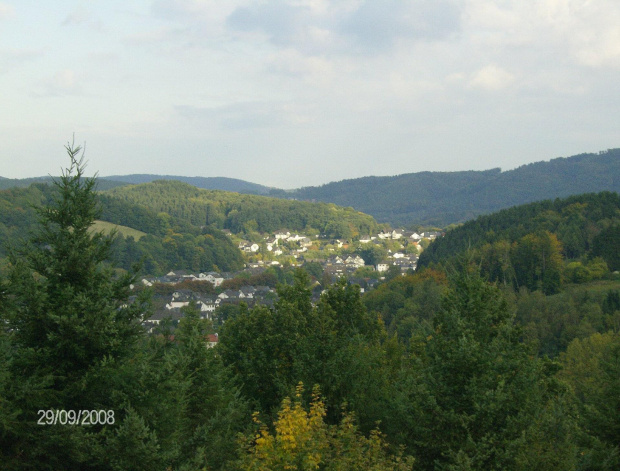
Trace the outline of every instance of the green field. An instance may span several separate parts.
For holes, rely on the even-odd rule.
[[[146,233],[126,226],[118,225],[104,221],[96,220],[91,228],[92,231],[98,232],[102,231],[107,234],[114,230],[114,229],[125,238],[130,236],[137,240],[141,238],[146,235]]]
[[[585,289],[591,293],[605,293],[611,290],[620,290],[620,275],[612,275],[612,279],[591,281],[591,282],[579,284],[567,284],[564,286],[564,290]]]

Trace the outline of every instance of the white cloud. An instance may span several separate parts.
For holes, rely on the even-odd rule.
[[[270,71],[275,73],[282,74],[293,77],[301,78],[315,85],[322,86],[332,85],[334,78],[341,77],[344,70],[336,70],[333,62],[322,56],[307,56],[300,53],[296,50],[291,48],[279,51],[269,56],[266,63]]]
[[[103,31],[103,24],[102,20],[94,16],[92,12],[82,7],[78,7],[66,17],[62,23],[63,26],[88,26],[88,28],[98,31]]]
[[[0,19],[3,19],[11,17],[14,15],[14,9],[12,5],[4,3],[0,3]]]
[[[71,69],[63,69],[55,73],[54,76],[45,81],[40,89],[36,94],[37,96],[58,97],[82,94],[82,87],[75,71]]]
[[[179,33],[185,32],[176,28],[166,27],[159,27],[159,28],[133,33],[126,36],[122,39],[122,42],[127,45],[147,45],[170,41],[178,37]]]
[[[551,50],[557,55],[556,60],[560,62],[567,58],[577,65],[591,67],[620,67],[620,3],[615,0],[516,0],[499,3],[485,0],[469,0],[463,14],[465,34],[478,49],[486,49],[497,56],[506,54],[518,48],[529,48],[528,55],[534,61],[538,54],[544,54]]]
[[[503,89],[509,86],[513,83],[515,78],[514,75],[499,67],[494,65],[487,65],[475,73],[469,83],[470,87],[479,88],[496,91]]]
[[[584,64],[593,67],[603,67],[607,66],[620,67],[620,29],[614,29],[597,33],[597,38],[593,41],[585,41],[576,49],[575,56]]]
[[[42,57],[44,54],[42,50],[26,49],[15,49],[11,50],[0,50],[0,72],[2,72],[22,64],[36,60]]]
[[[614,0],[545,0],[536,5],[535,11],[542,20],[540,27],[547,27],[553,41],[564,46],[572,58],[582,65],[592,67],[620,66],[620,34],[618,25],[620,24],[620,4]]]
[[[216,107],[176,106],[176,110],[182,117],[193,120],[198,120],[212,127],[227,130],[243,130],[266,127],[270,127],[281,123],[283,118],[282,110],[270,103],[254,102],[244,102],[224,106]]]
[[[91,19],[91,14],[85,8],[79,7],[67,16],[63,22],[63,25],[78,25],[83,24],[87,22]]]
[[[0,27],[2,34],[0,73],[10,107],[29,130],[48,127],[50,136],[63,132],[61,127],[82,128],[87,124],[110,139],[131,133],[136,168],[155,152],[165,164],[176,143],[160,150],[161,141],[173,143],[192,138],[188,152],[230,157],[240,162],[238,166],[223,165],[221,171],[234,171],[246,164],[265,168],[266,179],[287,156],[311,157],[317,161],[315,183],[332,177],[331,171],[342,159],[343,177],[353,167],[358,175],[457,167],[484,168],[498,165],[480,156],[514,156],[514,163],[569,154],[581,134],[577,152],[617,146],[613,127],[620,97],[616,84],[620,55],[620,3],[616,0],[313,0],[152,0],[145,2],[72,2],[64,9],[47,2],[0,0]],[[290,186],[308,182],[306,174],[281,171],[282,179]],[[84,34],[96,17],[106,22],[104,34]],[[57,106],[74,121],[58,123]],[[541,123],[554,122],[554,132],[540,133]],[[536,146],[526,146],[529,136],[538,136]],[[456,146],[463,157],[451,161]],[[43,96],[64,97],[56,100],[36,100]],[[16,21],[1,21],[13,13]]]
[[[222,22],[237,7],[240,2],[233,0],[228,0],[224,2],[213,0],[158,0],[152,3],[151,11],[157,17],[164,20],[180,21],[185,22],[187,21],[192,22],[210,20],[215,20]]]
[[[294,48],[305,54],[316,55],[373,55],[390,51],[399,41],[431,41],[444,40],[460,30],[460,12],[456,2],[449,0],[421,0],[406,2],[399,0],[385,0],[381,2],[370,0],[351,2],[330,2],[322,0],[310,0],[292,1],[281,0],[264,3],[248,3],[234,10],[226,20],[230,30],[239,34],[264,33],[264,39],[277,47]]]

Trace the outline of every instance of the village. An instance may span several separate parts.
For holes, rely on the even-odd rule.
[[[212,321],[215,329],[227,320],[228,315],[242,303],[252,307],[258,304],[272,307],[277,298],[275,285],[297,267],[304,267],[313,281],[312,301],[316,302],[329,284],[344,276],[350,283],[359,285],[362,292],[373,289],[382,281],[415,271],[419,255],[430,242],[443,234],[437,231],[419,232],[395,229],[382,231],[376,234],[360,236],[350,241],[324,238],[320,235],[310,236],[285,230],[263,236],[261,240],[253,241],[244,240],[228,231],[224,231],[237,245],[244,255],[246,261],[244,270],[234,273],[222,273],[214,271],[203,273],[190,273],[184,270],[172,271],[161,277],[144,276],[140,281],[142,287],[154,287],[154,314],[143,323],[149,332],[153,332],[164,322],[173,330],[184,314],[183,309],[191,305],[198,310],[202,319]],[[209,346],[217,344],[217,333],[209,337]]]

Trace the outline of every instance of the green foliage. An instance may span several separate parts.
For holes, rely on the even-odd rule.
[[[387,256],[387,250],[383,247],[372,244],[361,245],[355,252],[363,259],[364,259],[365,265],[375,266],[379,263],[383,261]]]
[[[125,184],[134,184],[147,183],[159,180],[175,180],[187,183],[200,188],[214,190],[219,190],[242,193],[257,194],[265,194],[269,192],[270,188],[257,184],[233,178],[219,177],[193,177],[162,175],[140,174],[104,177],[103,182],[111,182]]]
[[[322,279],[323,275],[323,267],[320,263],[314,262],[308,262],[304,263],[303,268],[307,273],[315,279],[320,280]]]
[[[48,205],[36,210],[41,222],[38,230],[26,244],[12,252],[7,280],[1,279],[0,328],[0,457],[3,469],[69,470],[172,469],[221,469],[237,451],[236,437],[249,422],[248,409],[234,387],[228,371],[204,339],[211,326],[200,319],[195,306],[188,307],[174,339],[170,336],[146,338],[140,321],[149,311],[148,292],[144,291],[133,302],[129,302],[130,284],[136,279],[133,272],[119,277],[107,262],[113,236],[91,231],[92,224],[100,215],[94,179],[83,178],[83,161],[77,159],[79,148],[67,145],[71,164],[56,184],[57,194],[52,193]],[[41,411],[106,411],[106,424],[92,425],[37,424]]]
[[[555,235],[546,231],[536,234],[528,234],[515,243],[511,249],[511,258],[517,287],[524,286],[531,290],[541,289],[546,294],[553,294],[559,292],[561,285],[562,257],[562,248]]]
[[[538,427],[548,428],[553,421],[548,415],[561,407],[561,393],[551,377],[553,365],[533,359],[528,350],[519,340],[519,332],[513,324],[507,302],[496,287],[485,283],[478,275],[461,273],[454,278],[434,321],[434,332],[428,338],[415,366],[399,381],[393,401],[394,418],[390,429],[408,431],[401,439],[414,450],[421,469],[522,469],[518,457],[525,457],[538,463],[548,462],[554,453],[562,453],[568,463],[559,469],[570,469],[574,459],[570,424],[566,415],[559,421],[565,431],[555,436],[545,436]],[[532,457],[532,446],[537,447],[538,458]]]
[[[39,209],[40,229],[28,244],[10,257],[12,265],[9,277],[8,291],[14,296],[8,320],[13,331],[16,344],[25,349],[36,348],[35,353],[41,364],[53,365],[53,373],[60,384],[79,377],[106,357],[123,357],[141,331],[139,321],[144,310],[140,301],[130,306],[123,305],[129,294],[129,284],[134,281],[134,273],[116,278],[107,263],[112,237],[90,232],[90,228],[99,214],[96,195],[94,191],[95,179],[83,179],[83,163],[76,159],[80,148],[66,147],[72,163],[56,184],[59,194],[50,206]]]
[[[620,466],[618,406],[620,299],[617,282],[609,280],[574,285],[569,282],[607,277],[609,247],[594,258],[591,248],[608,237],[596,238],[618,224],[618,195],[593,195],[513,210],[524,226],[515,228],[508,216],[505,228],[463,225],[466,234],[483,234],[465,265],[452,263],[449,284],[443,271],[428,268],[407,276],[396,276],[362,298],[358,287],[342,279],[332,285],[313,304],[310,273],[318,279],[321,271],[311,263],[301,270],[271,268],[262,276],[242,277],[226,282],[233,288],[248,283],[278,285],[273,307],[228,306],[217,347],[209,348],[205,340],[214,328],[191,303],[173,332],[169,324],[148,336],[139,324],[149,309],[149,290],[143,289],[136,299],[128,300],[135,270],[120,276],[110,264],[112,250],[125,261],[140,258],[144,246],[154,253],[145,262],[160,270],[169,262],[201,267],[233,255],[236,249],[214,225],[234,220],[252,232],[265,222],[260,214],[247,218],[240,206],[225,214],[211,201],[206,216],[212,225],[201,229],[186,221],[146,207],[123,215],[122,208],[139,208],[114,197],[97,197],[94,180],[85,178],[77,147],[67,146],[71,164],[53,189],[43,184],[0,194],[0,235],[15,237],[14,228],[35,229],[31,238],[12,250],[6,278],[0,278],[0,457],[3,469],[189,470],[258,469],[411,469],[413,463],[400,446],[416,457],[416,468],[432,470],[496,469],[611,470]],[[114,424],[70,427],[37,425],[38,410],[113,410]],[[100,202],[116,218],[130,217],[149,229],[141,242],[93,232],[92,224],[101,214]],[[250,419],[253,408],[270,417],[271,428]],[[312,397],[296,384],[319,384]],[[562,271],[561,254],[576,256]],[[193,203],[188,199],[183,210],[191,217]],[[564,290],[553,295],[562,280],[565,276]],[[349,221],[345,223],[353,233],[358,227]],[[479,276],[477,266],[494,284]],[[562,365],[546,358],[560,356]],[[242,200],[249,209],[255,202]]]
[[[566,276],[570,282],[603,277],[607,272],[602,262],[613,263],[617,247],[614,243],[612,225],[620,220],[620,197],[613,193],[601,193],[576,196],[560,200],[539,202],[504,210],[492,215],[481,217],[449,232],[443,237],[434,241],[421,255],[418,266],[423,267],[439,263],[449,263],[459,254],[468,252],[476,258],[484,273],[490,280],[517,287],[525,286],[530,290],[541,289],[548,294],[559,292],[564,274],[563,256],[581,262],[588,260],[588,270],[582,270],[576,265],[568,267]],[[601,258],[594,262],[596,256]]]
[[[204,272],[213,271],[216,267],[225,271],[235,271],[241,269],[243,265],[243,259],[239,250],[221,231],[213,228],[205,228],[201,230],[189,229],[185,232],[177,232],[169,228],[163,237],[148,235],[136,242],[132,237],[115,239],[112,249],[112,259],[115,264],[125,269],[129,269],[137,263],[143,262],[143,272],[153,275],[162,275],[170,271],[183,269],[195,272]]]
[[[556,357],[565,350],[574,339],[587,337],[597,332],[602,333],[612,330],[618,331],[620,324],[620,317],[613,301],[615,291],[603,292],[596,292],[586,286],[575,286],[567,289],[563,292],[553,296],[545,296],[539,292],[530,293],[522,289],[514,298],[516,310],[516,321],[522,326],[525,340],[535,348],[540,355]]]
[[[442,294],[445,288],[445,284],[422,273],[402,277],[398,277],[387,283],[382,284],[363,296],[363,302],[368,310],[381,316],[390,334],[395,333],[401,341],[408,345],[415,338],[424,338],[432,332],[432,322],[434,315],[440,308]]]
[[[380,276],[380,273],[376,271],[374,267],[370,266],[363,266],[365,267],[358,268],[354,273],[354,277],[359,278],[366,278],[378,280]]]
[[[385,397],[387,386],[385,355],[379,341],[385,336],[379,320],[368,313],[361,302],[359,288],[348,284],[343,279],[329,288],[316,307],[311,306],[308,274],[301,270],[296,272],[295,283],[291,286],[280,286],[278,290],[279,298],[272,310],[260,305],[250,310],[242,310],[224,324],[221,332],[219,350],[225,364],[229,365],[239,380],[239,386],[246,396],[254,401],[259,410],[268,413],[273,412],[299,381],[320,385],[330,407],[328,418],[332,421],[337,419],[339,406],[345,401],[354,406],[363,428],[368,431],[380,415],[378,403]]]
[[[564,368],[560,375],[570,386],[574,393],[579,413],[581,432],[579,443],[582,447],[581,458],[583,469],[610,470],[620,466],[620,420],[617,412],[620,405],[620,336],[616,333],[609,332],[605,334],[596,333],[586,338],[573,340],[568,347],[566,352],[560,356]]]
[[[10,368],[12,379],[16,384],[9,392],[13,407],[20,412],[15,419],[19,425],[12,434],[10,429],[3,432],[9,466],[25,460],[39,469],[54,468],[60,463],[67,469],[74,469],[87,456],[92,440],[84,440],[85,432],[79,427],[54,430],[49,435],[37,423],[37,409],[62,409],[66,410],[111,409],[115,404],[112,398],[99,396],[92,378],[102,364],[112,361],[122,362],[130,356],[142,331],[140,320],[145,311],[145,297],[128,306],[129,285],[135,279],[132,273],[117,278],[106,263],[112,241],[111,236],[91,232],[90,228],[100,213],[95,192],[95,179],[83,178],[84,164],[78,157],[81,148],[67,145],[70,165],[55,184],[57,192],[49,205],[36,210],[39,218],[39,228],[26,245],[11,253],[8,281],[5,287],[6,303],[3,307],[2,320],[7,323],[12,349]],[[96,430],[93,440],[97,440]]]
[[[620,247],[620,225],[614,225],[602,230],[592,241],[592,255],[602,257],[607,264],[610,270],[615,271],[620,270],[620,250],[617,249]]]
[[[378,228],[373,218],[350,208],[344,208],[331,204],[302,202],[212,190],[202,190],[178,181],[156,181],[146,184],[116,188],[105,193],[113,198],[133,202],[156,212],[165,212],[177,219],[195,226],[211,225],[223,229],[230,229],[233,233],[272,232],[285,228],[293,231],[320,232],[330,237],[350,238],[361,233],[371,233]]]
[[[388,222],[393,225],[422,224],[444,227],[452,223],[467,221],[480,215],[531,202],[553,198],[562,198],[575,194],[606,191],[620,192],[620,149],[611,149],[597,154],[585,154],[525,165],[513,170],[503,172],[499,169],[480,171],[448,172],[423,172],[387,177],[368,177],[339,181],[316,187],[302,188],[293,192],[272,191],[272,195],[287,198],[294,197],[298,199],[329,202],[344,206],[350,206],[373,216],[380,222]]]
[[[111,197],[103,193],[98,193],[96,197],[100,209],[99,220],[90,227],[92,231],[99,224],[112,224],[126,226],[119,230],[111,246],[110,259],[114,264],[127,270],[132,270],[135,264],[142,263],[142,272],[154,275],[162,275],[173,269],[184,269],[198,271],[212,271],[216,266],[225,271],[234,271],[243,267],[243,259],[239,251],[229,238],[213,227],[199,228],[163,213],[159,214],[144,207]],[[52,203],[54,187],[44,184],[37,184],[25,189],[13,189],[0,192],[0,256],[6,255],[5,245],[10,241],[14,243],[22,238],[30,232],[37,230],[38,217],[34,207]]]

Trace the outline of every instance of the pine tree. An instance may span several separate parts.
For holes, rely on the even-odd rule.
[[[519,329],[515,326],[507,302],[497,287],[487,283],[476,273],[468,273],[466,267],[451,280],[451,285],[434,320],[434,333],[427,339],[425,349],[407,381],[403,380],[401,398],[396,393],[394,407],[399,413],[394,419],[393,427],[401,427],[410,437],[404,442],[417,450],[418,462],[422,469],[570,469],[574,462],[574,449],[571,444],[571,427],[563,407],[563,389],[555,384],[552,375],[557,367],[553,363],[536,360],[521,341]],[[552,414],[559,414],[554,435],[544,432],[554,427]],[[553,456],[562,458],[561,462],[553,462]]]
[[[80,469],[89,454],[89,442],[84,427],[37,426],[38,410],[114,410],[112,379],[116,366],[130,356],[142,331],[140,322],[148,301],[144,296],[129,304],[130,285],[135,279],[135,272],[118,276],[107,262],[114,234],[93,233],[92,226],[100,213],[96,191],[96,179],[84,177],[85,165],[80,146],[67,144],[66,149],[71,163],[54,183],[57,194],[50,205],[37,209],[39,228],[24,245],[13,250],[9,258],[8,278],[4,284],[1,317],[10,343],[9,368],[11,384],[5,396],[13,410],[20,411],[2,431],[4,462],[7,466],[23,467],[25,462],[34,469]],[[91,439],[102,428],[88,429]]]

